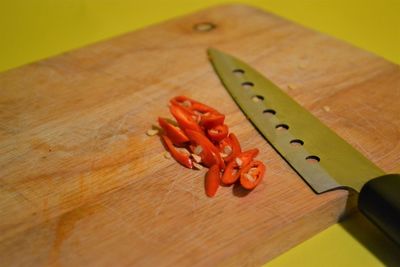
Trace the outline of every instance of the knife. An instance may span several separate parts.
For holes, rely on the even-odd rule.
[[[214,68],[224,86],[246,116],[264,137],[287,162],[305,181],[318,194],[337,189],[346,189],[357,192],[358,197],[358,207],[361,212],[398,244],[400,244],[400,174],[386,174],[354,148],[264,76],[243,62],[229,55],[215,49],[209,48],[208,54]]]

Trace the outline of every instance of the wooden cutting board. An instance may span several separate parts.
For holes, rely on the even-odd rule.
[[[260,265],[338,221],[349,206],[347,191],[342,190],[316,195],[261,137],[241,113],[220,83],[207,58],[206,49],[211,46],[236,56],[249,63],[276,83],[290,95],[387,172],[400,171],[400,107],[396,104],[400,96],[400,67],[371,54],[329,37],[253,8],[239,5],[229,5],[209,9],[0,74],[0,261],[3,266],[203,266],[227,265],[240,266]],[[249,195],[235,187],[220,188],[215,198],[206,198],[203,187],[205,170],[195,171],[186,169],[163,156],[164,149],[158,137],[148,137],[145,133],[158,118],[168,114],[167,102],[172,96],[186,95],[215,107],[225,114],[227,123],[237,135],[244,149],[258,147],[261,152],[259,158],[267,164],[266,180]],[[211,23],[217,26],[209,31],[199,31],[193,26],[199,23]]]

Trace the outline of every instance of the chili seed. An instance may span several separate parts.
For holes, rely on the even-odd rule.
[[[186,107],[190,107],[191,106],[191,102],[188,100],[184,100],[186,101],[182,102],[182,105]]]
[[[232,149],[231,146],[225,146],[224,149],[224,153],[228,155],[232,153]]]
[[[213,129],[212,128],[209,132],[209,133],[214,134],[218,134],[219,132],[217,130]]]
[[[199,155],[203,150],[204,149],[200,146],[196,146],[193,152],[195,153],[193,154]]]
[[[203,166],[200,164],[196,162],[193,162],[193,166],[197,169],[199,170],[203,169]]]
[[[200,163],[202,159],[201,158],[199,155],[193,154],[191,155],[194,160],[196,163]]]
[[[159,131],[156,129],[150,129],[146,131],[146,134],[149,136],[153,136],[157,135]]]
[[[251,175],[247,173],[245,174],[244,174],[246,178],[247,179],[251,182],[254,183],[256,179]]]
[[[186,154],[186,155],[190,155],[190,153],[187,149],[183,148],[181,148],[177,147],[176,149],[180,152]]]
[[[229,155],[221,152],[220,151],[220,156],[223,158],[227,157]]]
[[[165,151],[163,155],[164,155],[164,158],[169,159],[171,159],[171,154],[167,151]]]
[[[238,166],[240,167],[242,164],[243,163],[241,159],[239,158],[235,158],[235,160]]]

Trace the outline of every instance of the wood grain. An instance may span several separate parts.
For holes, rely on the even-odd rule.
[[[316,196],[259,135],[241,113],[222,86],[207,59],[206,49],[211,46],[241,58],[266,75],[366,156],[387,172],[400,171],[400,107],[396,103],[400,96],[400,67],[371,54],[329,37],[253,8],[237,5],[212,8],[0,74],[0,262],[5,266],[209,266],[217,265],[242,266],[260,265],[336,222],[344,214],[348,194],[343,189]],[[260,157],[268,166],[265,182],[248,195],[236,187],[221,188],[214,199],[206,198],[203,188],[204,171],[188,170],[163,157],[163,148],[158,137],[148,137],[145,133],[160,115],[167,115],[167,100],[180,93],[216,107],[227,116],[227,121],[245,148],[260,147]],[[193,31],[193,24],[210,21],[218,27],[208,32]]]

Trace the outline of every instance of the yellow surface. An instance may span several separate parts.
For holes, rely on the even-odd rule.
[[[353,267],[386,266],[400,266],[400,248],[391,241],[386,238],[376,227],[360,214],[356,213],[349,218],[338,224],[332,226],[326,230],[306,241],[284,254],[276,258],[265,266],[267,267],[294,266],[298,267],[303,266],[312,267],[327,266],[349,266]]]
[[[0,0],[0,71],[15,67],[53,55],[119,34],[126,32],[157,22],[215,4],[219,4],[229,2],[221,0],[152,0],[147,1],[133,0],[57,0]],[[330,34],[346,40],[358,46],[376,53],[394,62],[400,63],[400,6],[400,0],[244,0],[235,2],[245,3],[260,7],[310,27]]]
[[[0,71],[12,68],[126,32],[151,24],[216,4],[226,3],[229,1],[213,0],[155,0],[151,1],[115,0],[0,0]],[[237,2],[251,4],[352,43],[357,46],[373,52],[399,64],[400,60],[400,0],[255,0]],[[333,226],[272,261],[266,266],[374,266],[395,265],[393,255],[400,254],[399,249],[395,247],[362,217],[357,215],[342,223]]]

